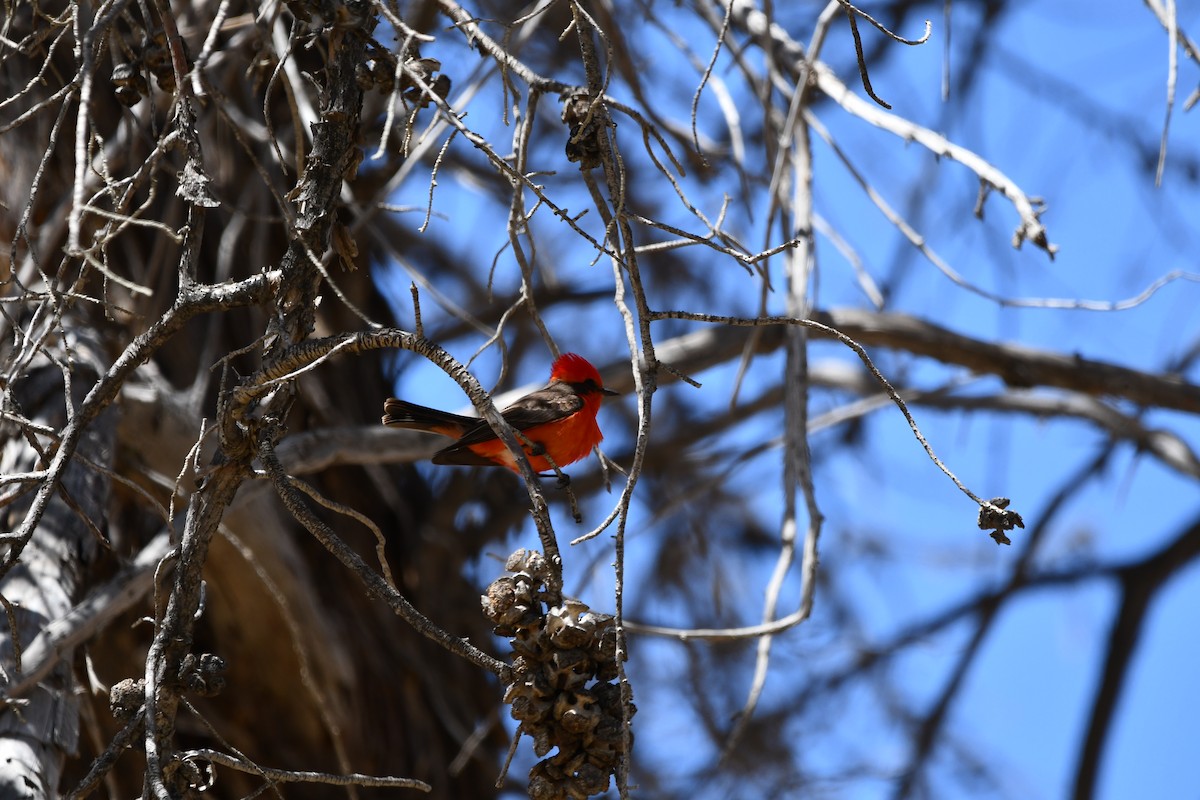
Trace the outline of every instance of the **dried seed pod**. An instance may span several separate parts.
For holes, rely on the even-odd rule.
[[[598,626],[598,621],[603,615],[595,615],[586,604],[574,598],[564,598],[562,605],[550,609],[547,614],[546,628],[548,635],[555,646],[567,648],[583,646],[593,640]]]
[[[516,602],[516,593],[511,578],[504,577],[496,580],[488,586],[486,593],[480,596],[482,610],[485,616],[494,623],[502,623],[511,611]]]
[[[148,71],[154,76],[159,87],[165,92],[173,93],[177,87],[171,56],[165,33],[160,29],[153,33],[143,49],[143,62]]]
[[[128,107],[135,105],[141,98],[149,93],[148,83],[135,62],[124,62],[114,66],[111,78],[114,87],[114,93],[120,103]]]
[[[561,690],[572,690],[583,687],[594,675],[594,663],[587,652],[581,649],[557,650],[551,654],[544,666],[544,673],[550,684]]]
[[[511,701],[511,717],[519,722],[534,723],[546,719],[552,710],[549,702],[528,694],[522,694]]]
[[[576,735],[582,735],[588,733],[596,727],[600,720],[600,711],[594,697],[587,691],[563,692],[556,698],[553,709],[554,716],[568,733]]]
[[[529,797],[580,800],[606,792],[631,739],[626,734],[626,714],[633,715],[633,705],[624,703],[621,685],[609,682],[617,676],[615,623],[611,616],[595,613],[583,601],[566,597],[549,609],[544,585],[551,572],[545,558],[537,551],[517,550],[505,564],[513,574],[496,579],[481,599],[484,612],[509,636],[513,652],[513,680],[503,696],[513,718],[520,722],[520,730],[532,738],[535,754],[543,759],[530,772]]]
[[[132,718],[144,704],[145,698],[145,686],[144,679],[127,678],[113,685],[110,690],[110,710],[116,720],[124,722]]]
[[[601,151],[599,137],[605,134],[604,126],[612,124],[601,104],[593,103],[591,97],[585,93],[578,92],[565,98],[561,119],[568,127],[569,137],[565,150],[568,161],[579,162],[581,169],[587,170],[601,166]]]

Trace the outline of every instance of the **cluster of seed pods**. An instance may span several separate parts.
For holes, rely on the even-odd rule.
[[[484,613],[495,625],[495,633],[512,641],[514,678],[505,695],[512,717],[520,723],[519,731],[532,737],[535,754],[543,759],[530,771],[529,796],[535,800],[581,800],[608,791],[610,780],[632,740],[625,723],[616,656],[616,630],[612,616],[595,613],[582,601],[566,598],[551,606],[543,586],[550,570],[541,553],[522,549],[510,556],[505,568],[511,573],[494,581],[481,599]],[[633,704],[626,704],[631,716]]]

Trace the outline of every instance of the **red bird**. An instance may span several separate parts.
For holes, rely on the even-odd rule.
[[[535,472],[552,471],[551,461],[560,468],[584,458],[603,438],[596,421],[603,396],[618,393],[604,388],[598,370],[582,356],[567,352],[554,361],[548,385],[519,399],[500,413],[528,442],[518,437]],[[385,401],[382,423],[389,426],[437,433],[455,439],[455,443],[437,452],[431,460],[442,465],[503,466],[520,473],[513,454],[484,420],[420,406],[395,398]]]

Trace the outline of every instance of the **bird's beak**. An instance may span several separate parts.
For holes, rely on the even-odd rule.
[[[605,388],[601,388],[600,391],[603,395],[612,396],[618,396],[619,392]]]

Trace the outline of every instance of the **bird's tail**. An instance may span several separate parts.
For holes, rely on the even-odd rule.
[[[395,398],[390,398],[385,402],[382,423],[387,426],[433,432],[456,439],[460,438],[465,431],[479,424],[479,419],[459,415],[418,405]]]

